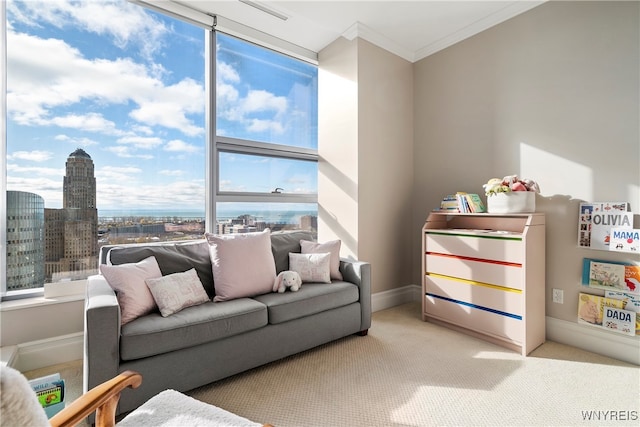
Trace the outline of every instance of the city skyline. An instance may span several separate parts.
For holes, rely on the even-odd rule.
[[[62,208],[62,166],[68,153],[79,147],[92,154],[98,190],[96,204],[98,209],[172,209],[199,210],[205,207],[205,133],[204,30],[124,1],[46,2],[8,0],[7,5],[7,155],[6,164],[7,190],[32,192],[43,197],[47,208]],[[263,79],[261,73],[246,72],[244,60],[256,62],[272,70],[289,67],[291,59],[262,53],[229,38],[225,49],[219,49],[217,91],[218,101],[218,133],[241,138],[290,144],[300,140],[300,112],[294,105],[306,96],[304,66],[289,72],[285,78]],[[229,191],[255,191],[256,183],[263,184],[265,173],[274,175],[262,159],[230,155],[224,161],[235,164],[220,181],[221,189]],[[317,177],[308,175],[308,165],[300,165],[298,171],[290,168],[277,179],[287,179],[286,191],[317,192]],[[300,78],[291,82],[292,73]]]
[[[206,230],[204,218],[189,219],[178,216],[169,218],[126,217],[114,218],[109,221],[101,221],[95,206],[97,189],[92,158],[84,149],[77,149],[68,155],[65,165],[65,174],[63,178],[63,194],[64,206],[58,209],[45,207],[43,198],[36,193],[11,190],[7,192],[8,209],[7,218],[7,291],[13,291],[41,287],[44,283],[83,279],[98,272],[98,253],[102,245],[203,238]],[[302,228],[312,231],[317,230],[317,215],[299,215],[296,221],[291,221],[295,216],[288,212],[289,220],[260,218],[244,212],[233,219],[217,220],[215,225],[208,227],[221,234],[261,231],[269,227],[273,231],[287,229]]]

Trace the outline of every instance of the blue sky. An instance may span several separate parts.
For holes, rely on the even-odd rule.
[[[66,157],[77,148],[83,148],[93,158],[96,173],[98,209],[138,208],[205,209],[205,133],[204,30],[123,1],[47,1],[7,2],[7,189],[33,192],[44,197],[46,208],[60,208],[62,203],[62,187]],[[311,95],[317,84],[314,67],[261,49],[245,49],[232,38],[218,44],[218,132],[223,135],[276,143],[317,147],[316,122],[308,117],[317,113]],[[266,159],[229,156],[225,175],[221,179],[222,189],[236,191],[267,191],[274,182],[291,192],[317,192],[317,179],[314,166],[307,163],[291,164]]]

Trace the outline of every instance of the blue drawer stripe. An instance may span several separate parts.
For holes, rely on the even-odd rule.
[[[522,316],[517,315],[505,312],[474,304],[445,297],[437,295],[430,293],[426,293],[427,296],[429,296],[447,301],[466,306],[473,308],[482,310],[504,316],[512,318],[519,320],[522,320]]]

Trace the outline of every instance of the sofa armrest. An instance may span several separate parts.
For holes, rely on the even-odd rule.
[[[343,276],[344,280],[356,284],[359,288],[360,293],[361,315],[361,331],[365,331],[369,329],[371,325],[371,315],[372,311],[371,304],[371,267],[370,263],[351,259],[341,258],[340,266],[340,270]]]
[[[115,293],[103,276],[95,275],[88,278],[87,283],[84,316],[84,369],[83,388],[85,392],[118,375],[120,357],[119,352],[120,328],[120,308]]]

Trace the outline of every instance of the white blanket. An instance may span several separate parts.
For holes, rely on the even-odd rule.
[[[212,405],[199,401],[174,390],[165,390],[150,399],[144,404],[129,414],[116,425],[120,427],[175,427],[179,426],[200,427],[259,427],[263,424],[256,423]]]

